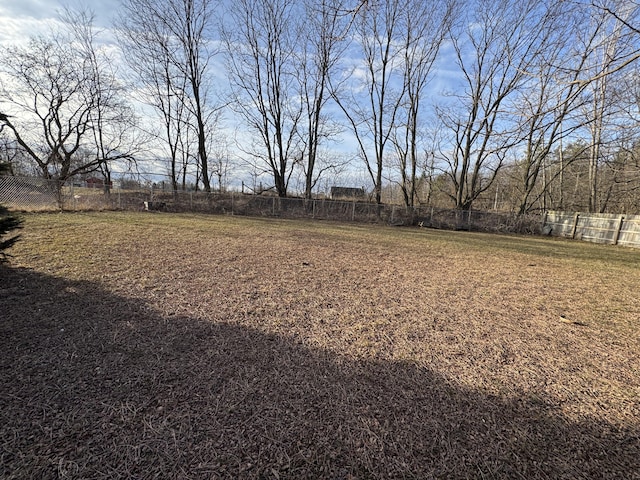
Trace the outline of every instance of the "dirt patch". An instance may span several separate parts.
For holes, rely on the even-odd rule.
[[[12,478],[637,478],[640,471],[640,341],[638,336],[640,252],[554,240],[318,223],[188,215],[108,213],[28,216],[21,243],[14,248],[12,263],[0,269],[0,349],[0,477]]]

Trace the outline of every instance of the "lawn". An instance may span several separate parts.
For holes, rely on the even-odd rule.
[[[410,228],[216,216],[110,212],[29,215],[10,262],[0,270],[0,478],[135,478],[377,479],[399,478],[612,478],[640,479],[640,251],[548,238],[492,235]]]

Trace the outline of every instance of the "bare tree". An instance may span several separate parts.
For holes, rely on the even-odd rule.
[[[231,83],[234,109],[240,115],[251,132],[257,136],[256,148],[243,147],[247,154],[258,159],[273,178],[275,188],[279,196],[287,196],[288,185],[295,166],[302,161],[304,147],[300,142],[299,128],[302,116],[301,94],[295,65],[296,42],[301,24],[301,11],[293,0],[240,0],[231,4],[229,14],[230,23],[224,30],[229,78]]]
[[[74,163],[76,152],[91,140],[91,111],[97,107],[87,87],[91,82],[90,73],[83,67],[83,61],[72,46],[58,37],[52,39],[32,38],[26,47],[13,47],[8,49],[2,59],[2,66],[5,74],[10,81],[2,84],[0,94],[3,99],[1,121],[12,133],[18,143],[38,166],[45,179],[58,181],[59,186],[76,174],[94,171],[99,168],[100,159],[96,157],[80,164]]]
[[[181,56],[182,50],[158,11],[154,0],[127,0],[122,3],[122,10],[118,23],[118,40],[123,51],[128,53],[123,57],[131,70],[135,73],[141,100],[151,106],[160,114],[162,121],[162,135],[168,149],[172,187],[174,191],[178,190],[182,173],[182,185],[184,189],[187,168],[184,162],[184,153],[189,150],[189,143],[185,141],[189,124],[189,112],[185,99],[187,88],[187,77],[182,74],[183,68],[175,63],[184,61]]]
[[[619,32],[626,29],[625,36],[637,36],[640,32],[640,20],[638,16],[640,13],[640,4],[636,1],[616,0],[612,1],[600,0],[592,0],[585,2],[576,2],[584,8],[594,9],[604,13],[606,17],[612,18],[618,26]],[[618,57],[616,61],[612,62],[607,69],[601,71],[581,81],[590,83],[600,78],[622,70],[636,62],[640,59],[640,47],[635,44],[632,48],[626,50],[625,54]]]
[[[615,113],[625,102],[621,96],[614,102],[611,94],[607,93],[607,108],[600,101],[605,98],[602,87],[620,76],[635,53],[628,42],[625,49],[618,48],[615,54],[609,47],[610,57],[606,65],[602,61],[605,44],[620,44],[621,30],[611,29],[616,20],[606,9],[574,2],[555,2],[548,5],[546,20],[541,26],[543,36],[541,55],[537,55],[526,74],[526,79],[512,101],[513,113],[519,118],[522,140],[516,147],[521,158],[510,172],[518,172],[519,180],[515,190],[520,197],[515,207],[521,214],[534,208],[547,209],[551,190],[559,193],[553,204],[561,207],[566,196],[563,187],[566,167],[583,156],[564,156],[563,139],[571,140],[581,136],[582,129],[587,130],[590,141],[590,169],[584,172],[584,179],[591,178],[590,182],[579,182],[590,190],[590,197],[596,198],[598,164],[604,160],[605,137],[616,138],[619,129],[614,123]],[[609,124],[603,129],[603,120]],[[550,155],[556,149],[559,155]]]
[[[385,2],[364,2],[358,6],[357,17],[354,22],[355,36],[362,55],[362,61],[353,68],[349,94],[339,94],[334,89],[334,97],[344,113],[358,144],[359,154],[363,161],[374,186],[375,202],[381,203],[382,186],[384,162],[389,142],[396,125],[396,120],[407,87],[402,80],[403,53],[399,46],[403,39],[403,12],[407,10],[404,0],[390,0]]]
[[[3,175],[20,175],[24,169],[23,160],[24,155],[23,150],[14,139],[9,136],[9,134],[3,131],[5,124],[0,124],[0,163],[4,164]]]
[[[444,128],[452,134],[454,141],[446,140],[440,147],[440,155],[453,188],[450,194],[456,208],[466,210],[471,208],[474,201],[492,185],[511,148],[519,142],[519,132],[518,123],[506,108],[508,101],[518,90],[527,78],[527,73],[542,49],[547,16],[545,5],[529,0],[514,2],[506,0],[481,0],[472,7],[461,29],[452,29],[450,37],[463,81],[461,86],[453,96],[455,101],[439,108],[439,116]]]
[[[211,63],[217,52],[212,37],[213,21],[217,6],[216,0],[123,0],[123,11],[120,21],[120,42],[126,50],[129,63],[144,86],[150,104],[159,111],[163,119],[164,136],[168,146],[170,155],[172,183],[175,191],[178,187],[179,167],[178,160],[185,154],[178,149],[185,143],[186,129],[192,128],[195,134],[198,176],[207,192],[211,191],[209,166],[208,162],[211,130],[216,127],[223,104],[214,95],[211,80]]]
[[[396,151],[401,188],[405,205],[413,207],[417,200],[417,192],[420,158],[420,152],[425,150],[420,145],[421,118],[424,108],[426,91],[440,47],[454,19],[457,3],[452,0],[445,0],[427,3],[419,0],[409,0],[402,13],[404,30],[401,47],[403,54],[403,79],[406,95],[399,112],[400,117],[392,138]]]
[[[12,46],[2,55],[1,66],[6,80],[0,87],[0,123],[10,131],[18,144],[37,166],[44,178],[55,181],[58,199],[61,204],[61,187],[69,179],[77,175],[97,171],[114,161],[130,157],[126,134],[119,136],[118,141],[106,137],[120,128],[119,124],[128,113],[126,103],[122,99],[112,72],[103,69],[93,44],[94,38],[89,14],[67,17],[67,31],[52,32],[50,37],[33,37],[26,46]]]
[[[348,44],[346,36],[351,16],[345,14],[345,0],[305,0],[304,5],[304,17],[305,27],[301,29],[301,48],[296,60],[299,66],[298,78],[302,90],[303,119],[299,128],[304,150],[304,158],[301,164],[304,174],[304,198],[311,198],[313,189],[325,171],[337,168],[339,162],[333,161],[323,163],[320,153],[322,145],[341,133],[341,129],[326,113],[327,102],[331,100],[330,89],[330,80]]]
[[[179,39],[186,58],[186,63],[183,67],[183,74],[187,79],[190,89],[189,106],[195,122],[198,150],[198,162],[200,169],[200,176],[206,192],[211,191],[208,161],[208,141],[212,126],[218,122],[221,108],[221,104],[214,104],[210,96],[209,85],[207,81],[207,73],[210,62],[214,54],[208,36],[209,30],[212,26],[212,20],[214,13],[214,0],[166,0],[162,3],[169,8],[169,16],[164,18],[168,23],[173,34]]]
[[[76,48],[83,54],[91,83],[88,87],[95,105],[90,114],[91,130],[95,147],[95,155],[100,159],[99,168],[104,178],[105,193],[109,194],[111,183],[111,166],[118,162],[132,162],[145,140],[139,130],[137,117],[127,100],[124,86],[117,80],[117,73],[110,59],[96,46],[99,34],[94,27],[94,14],[88,10],[71,10],[67,8],[63,12],[61,18],[68,30],[72,32]]]
[[[569,137],[584,125],[578,110],[582,103],[581,97],[588,85],[577,81],[584,73],[586,63],[591,54],[597,34],[597,30],[584,31],[584,23],[589,14],[585,10],[559,1],[546,12],[541,41],[543,49],[530,65],[524,85],[513,101],[513,113],[519,117],[523,147],[522,160],[518,162],[519,185],[517,186],[520,196],[517,207],[519,213],[524,214],[542,199],[541,209],[545,209],[549,185],[554,178],[563,174],[563,164],[550,179],[548,168],[550,154],[564,138]]]
[[[217,189],[220,193],[227,191],[229,184],[229,178],[234,166],[234,159],[230,144],[226,138],[220,138],[215,141],[215,145],[211,153],[211,173],[212,183],[217,184]]]
[[[626,64],[626,60],[634,55],[637,35],[633,30],[629,31],[626,27],[629,23],[637,7],[633,7],[626,2],[618,7],[615,16],[606,9],[596,9],[592,16],[592,22],[597,28],[597,43],[592,52],[585,72],[590,81],[582,80],[589,85],[586,101],[587,106],[584,110],[585,116],[588,120],[588,125],[590,141],[589,160],[589,203],[588,207],[590,212],[597,212],[601,209],[598,198],[599,172],[606,136],[608,131],[607,124],[615,117],[620,104],[616,102],[612,94],[612,84],[620,74],[622,70],[619,65]]]

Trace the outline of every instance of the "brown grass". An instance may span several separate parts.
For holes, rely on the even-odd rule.
[[[22,241],[13,248],[11,266],[0,269],[0,473],[7,478],[640,478],[640,251],[550,239],[292,221],[168,214],[94,213],[28,215]]]

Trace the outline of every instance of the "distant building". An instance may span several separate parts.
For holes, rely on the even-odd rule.
[[[342,187],[332,186],[330,192],[330,197],[333,199],[365,199],[365,188]]]
[[[104,179],[96,177],[90,177],[85,180],[87,188],[104,188],[105,184],[105,183]],[[112,183],[108,186],[112,187]]]

